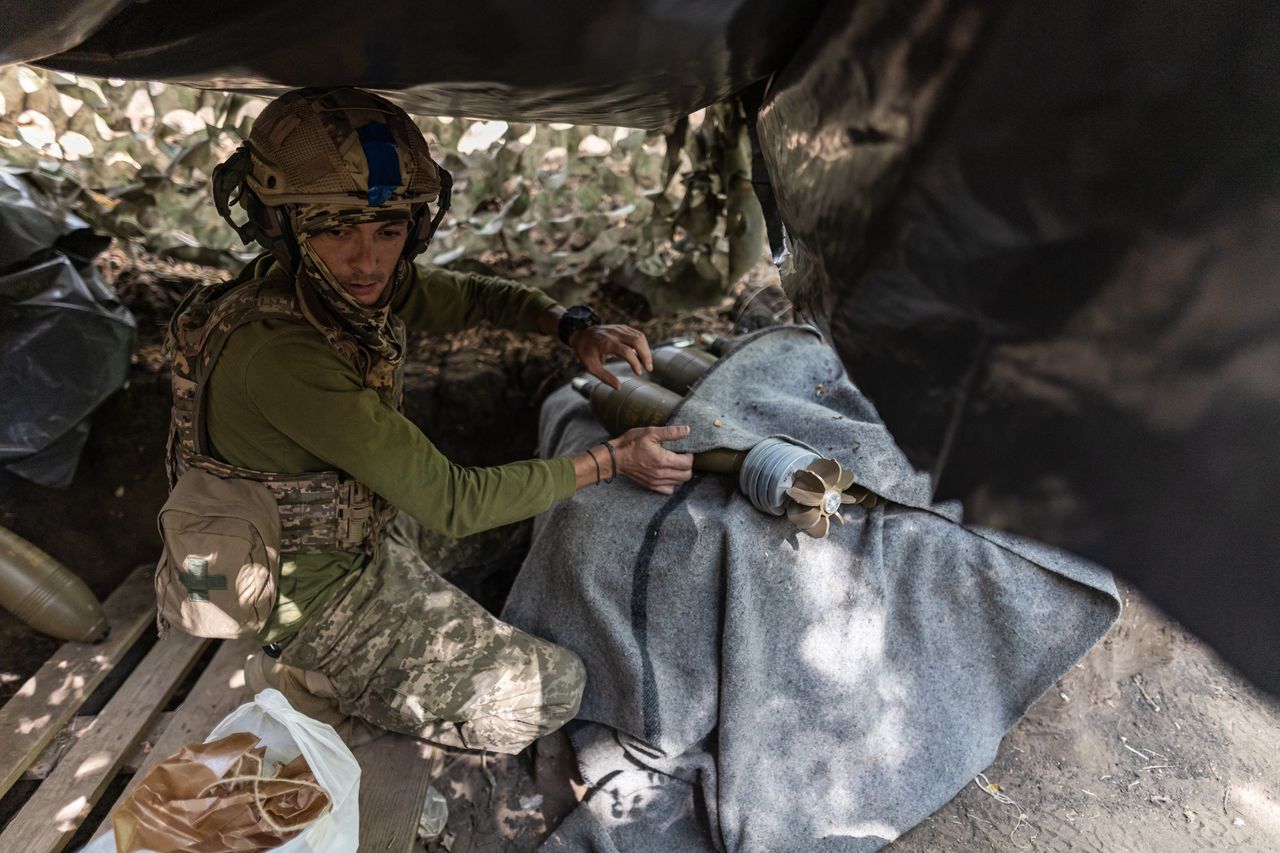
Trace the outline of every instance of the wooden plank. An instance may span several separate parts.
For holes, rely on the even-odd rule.
[[[55,770],[34,793],[0,836],[0,850],[28,853],[55,853],[64,847],[114,776],[125,756],[140,738],[199,657],[209,641],[174,632],[168,639],[158,642],[102,710],[94,727],[79,740]]]
[[[104,604],[104,611],[111,629],[109,637],[100,644],[66,643],[17,692],[0,710],[0,796],[8,791],[124,655],[148,626],[154,623],[154,591],[151,577],[152,567],[144,565],[135,570]]]
[[[174,711],[168,725],[153,743],[148,755],[121,796],[128,796],[156,763],[175,753],[186,744],[203,742],[214,726],[233,710],[253,697],[244,682],[243,665],[248,653],[262,650],[249,639],[223,642],[178,709]],[[111,816],[109,813],[95,832],[95,837],[111,831]]]
[[[50,775],[64,756],[81,737],[94,726],[97,720],[96,715],[81,715],[72,718],[71,722],[58,733],[50,744],[21,776],[22,781],[39,781]],[[135,772],[147,759],[152,745],[172,719],[172,712],[162,712],[150,725],[147,731],[131,752],[127,754],[121,766],[121,772]]]
[[[415,738],[399,735],[385,735],[353,751],[362,769],[360,797],[360,851],[407,851],[412,849],[427,787],[442,768],[444,751]],[[248,641],[223,643],[178,710],[174,712],[170,725],[156,741],[148,757],[122,796],[127,796],[142,779],[153,764],[174,753],[184,744],[203,741],[215,724],[252,696],[244,683],[242,666],[246,655],[258,648]],[[95,833],[95,838],[112,830],[109,814]]]
[[[359,851],[404,853],[413,849],[419,819],[425,801],[427,788],[442,768],[445,753],[441,748],[412,737],[396,734],[388,734],[353,750],[362,771],[359,799],[360,816]]]

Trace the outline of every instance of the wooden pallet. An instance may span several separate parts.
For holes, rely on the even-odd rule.
[[[137,769],[126,794],[154,764],[187,743],[202,741],[217,722],[251,697],[244,683],[243,662],[255,646],[245,641],[209,641],[177,634],[156,643],[95,716],[77,715],[82,705],[155,621],[150,566],[137,569],[104,604],[112,634],[98,646],[67,642],[0,710],[0,797],[22,778],[41,778],[40,785],[0,834],[0,850],[42,853],[63,850],[119,772]],[[441,764],[443,752],[413,738],[388,734],[354,751],[362,770],[360,797],[360,851],[409,851],[414,843],[418,819],[430,782]],[[163,709],[212,642],[218,646],[180,706],[169,713]],[[94,837],[110,830],[109,818],[101,823]]]

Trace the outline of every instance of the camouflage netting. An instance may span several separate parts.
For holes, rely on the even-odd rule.
[[[86,72],[268,88],[276,81],[365,83],[446,112],[460,102],[487,116],[657,124],[756,83],[758,151],[776,192],[775,235],[786,225],[790,259],[782,278],[796,305],[826,327],[852,377],[875,405],[914,465],[933,474],[938,497],[961,499],[970,517],[1071,549],[1121,572],[1267,688],[1280,693],[1277,563],[1280,535],[1268,512],[1280,499],[1280,465],[1270,443],[1280,421],[1276,227],[1280,179],[1273,150],[1280,118],[1274,2],[1239,0],[1217,3],[982,3],[975,0],[865,0],[815,4],[584,3],[553,19],[506,4],[501,25],[483,4],[414,17],[389,51],[367,49],[409,4],[382,4],[340,29],[344,5],[270,0],[250,19],[159,0],[144,4],[68,2],[81,15],[55,33],[40,10],[18,10],[0,37],[9,58]],[[445,261],[486,260],[557,286],[605,275],[669,304],[672,294],[691,301],[718,274],[729,279],[735,233],[750,237],[748,219],[734,215],[743,151],[737,108],[715,107],[696,128],[657,135],[459,120],[432,125],[442,146],[485,162],[465,171],[465,202],[436,252]],[[43,76],[4,82],[0,134],[22,145],[13,114],[45,142],[74,150],[97,131],[70,136],[25,111]],[[59,76],[40,116],[74,105],[81,81]],[[140,113],[172,90],[116,88]],[[134,191],[90,186],[121,204],[146,190],[147,165],[138,166]],[[444,20],[451,36],[437,53],[417,49]],[[464,150],[468,134],[494,134],[487,146]]]
[[[764,247],[763,222],[750,182],[750,152],[743,110],[736,100],[713,106],[658,132],[617,127],[514,123],[440,117],[415,118],[440,161],[455,174],[454,204],[424,260],[443,267],[482,263],[571,299],[576,288],[608,280],[643,296],[655,314],[715,303],[759,258]],[[207,194],[210,172],[244,140],[266,99],[165,84],[96,79],[23,66],[0,69],[0,160],[30,168],[29,177],[59,202],[120,239],[174,257],[231,267],[250,254],[215,212]]]

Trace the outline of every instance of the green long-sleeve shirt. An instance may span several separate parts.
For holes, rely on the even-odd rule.
[[[360,374],[309,325],[286,320],[260,320],[238,328],[229,338],[208,382],[206,413],[209,437],[215,454],[231,464],[259,470],[296,473],[336,468],[347,472],[426,526],[457,538],[530,517],[574,493],[575,476],[570,459],[530,460],[490,468],[467,468],[454,465],[406,418],[363,385]],[[398,294],[392,308],[410,330],[434,332],[461,330],[484,320],[519,331],[536,331],[538,316],[555,302],[541,291],[501,279],[416,268],[409,284]],[[362,556],[337,551],[320,554],[284,555],[278,602],[259,639],[264,643],[290,636],[337,591]],[[285,275],[277,266],[268,275]]]

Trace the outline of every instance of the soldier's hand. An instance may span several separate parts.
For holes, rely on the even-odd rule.
[[[678,485],[690,479],[692,474],[692,454],[672,452],[660,443],[685,438],[689,433],[689,426],[665,426],[661,427],[644,427],[631,429],[611,442],[616,449],[618,472],[645,487],[662,494],[672,494]]]
[[[645,334],[633,328],[625,325],[598,325],[580,329],[571,336],[568,343],[585,369],[591,374],[615,389],[620,388],[621,382],[611,371],[605,368],[604,361],[611,356],[617,356],[627,361],[636,375],[640,375],[644,370],[653,370],[652,356]]]

